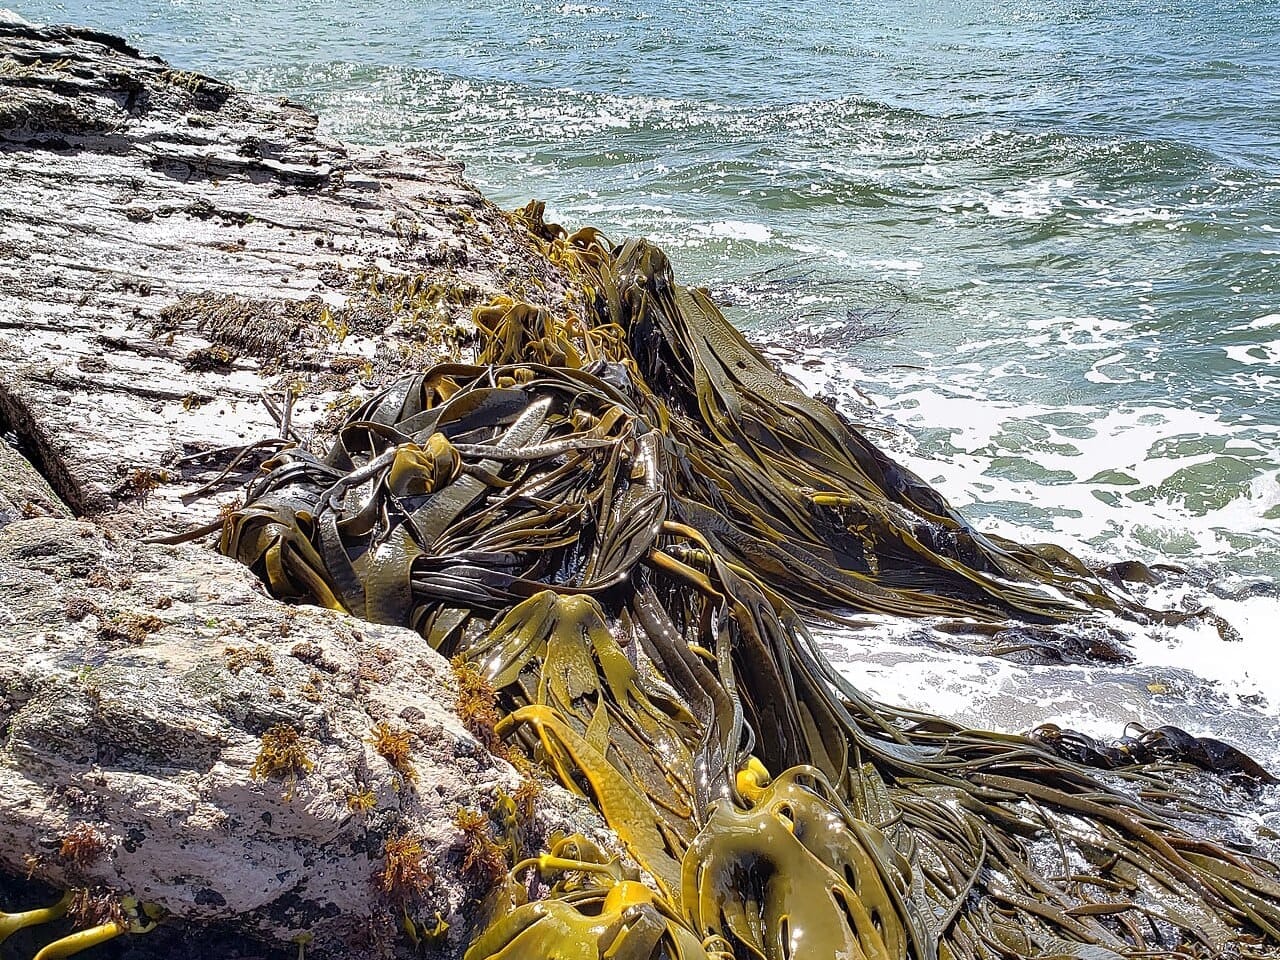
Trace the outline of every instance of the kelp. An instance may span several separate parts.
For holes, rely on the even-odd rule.
[[[1049,626],[1105,613],[1171,620],[1141,607],[1060,547],[1020,544],[976,531],[927,484],[873,446],[855,425],[781,376],[722,316],[705,292],[678,284],[662,251],[639,239],[615,247],[593,229],[568,235],[533,205],[516,215],[576,289],[562,313],[503,299],[476,310],[477,363],[440,365],[408,376],[354,411],[323,458],[296,446],[277,451],[223,531],[220,549],[254,568],[277,595],[419,630],[442,653],[472,664],[499,691],[504,714],[495,731],[568,789],[589,800],[619,837],[627,863],[580,838],[556,838],[546,854],[519,862],[495,892],[466,960],[524,957],[705,958],[1101,958],[1265,953],[1280,948],[1280,869],[1254,854],[1213,841],[1172,749],[1097,771],[1098,748],[967,729],[941,718],[872,701],[849,684],[816,648],[805,620],[859,611],[998,624],[1010,619]]]
[[[140,902],[131,895],[120,899],[95,895],[87,890],[67,890],[58,902],[49,907],[30,910],[14,914],[0,912],[0,944],[22,929],[52,923],[71,913],[79,928],[48,943],[35,953],[33,960],[61,960],[126,934],[144,934],[154,930],[163,917],[163,910],[157,904]]]

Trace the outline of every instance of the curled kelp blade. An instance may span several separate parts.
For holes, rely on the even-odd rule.
[[[422,630],[443,606],[497,613],[550,584],[585,590],[605,590],[626,578],[648,549],[666,513],[656,433],[604,379],[553,368],[526,365],[496,369],[455,365],[407,379],[355,411],[323,463],[304,451],[288,450],[267,465],[268,473],[250,489],[250,502],[229,527],[221,547],[258,570],[281,596],[315,600],[379,622],[406,623]]]
[[[856,428],[774,371],[726,321],[704,293],[676,284],[662,251],[640,241],[614,247],[595,230],[568,235],[531,207],[517,216],[576,290],[564,312],[501,299],[477,312],[479,364],[445,364],[404,378],[354,411],[324,459],[294,448],[278,451],[224,530],[222,549],[252,565],[277,594],[416,628],[442,651],[468,661],[498,689],[504,716],[496,731],[598,809],[642,874],[631,877],[578,844],[519,865],[502,889],[507,900],[473,945],[473,958],[522,956],[967,958],[1210,955],[1224,944],[1280,946],[1280,882],[1274,864],[1217,842],[1185,785],[1139,763],[1100,772],[1077,740],[1077,757],[1047,741],[966,729],[936,716],[874,702],[846,682],[821,653],[802,619],[851,609],[1000,623],[1010,616],[1053,625],[1097,610],[1149,617],[1067,552],[978,534],[928,485],[874,448]],[[1163,765],[1174,748],[1231,758],[1215,745],[1163,732],[1138,738]]]
[[[468,949],[463,960],[513,960],[536,957],[594,960],[605,957],[621,960],[729,960],[727,955],[697,938],[671,910],[669,902],[633,877],[615,858],[606,858],[597,846],[580,835],[553,840],[549,854],[518,863],[512,873],[533,876],[538,883],[550,885],[548,898],[529,902],[525,887],[511,883],[491,897],[486,909],[493,919]]]

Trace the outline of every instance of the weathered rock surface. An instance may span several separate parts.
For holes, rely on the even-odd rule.
[[[416,634],[312,607],[288,607],[268,598],[248,569],[197,546],[157,546],[110,539],[100,527],[81,522],[41,517],[9,524],[0,534],[0,867],[14,875],[31,871],[55,886],[127,890],[187,920],[233,922],[273,942],[310,934],[318,954],[374,955],[397,938],[385,893],[376,882],[388,837],[411,833],[421,838],[435,883],[423,892],[414,912],[450,918],[461,932],[468,924],[458,915],[483,888],[483,878],[465,878],[453,815],[461,807],[490,810],[497,789],[515,791],[519,778],[466,731],[453,709],[449,665]],[[281,723],[298,732],[311,770],[253,771],[268,732]],[[411,735],[411,771],[398,770],[375,749],[373,731],[381,722]],[[101,849],[85,863],[67,854],[62,841],[87,831],[101,840]],[[353,811],[350,798],[364,794],[373,808]]]
[[[519,778],[480,746],[454,714],[450,666],[415,634],[322,610],[284,606],[268,597],[252,574],[204,545],[163,546],[140,541],[211,521],[281,438],[324,445],[325,432],[363,396],[410,369],[467,353],[470,305],[504,292],[551,305],[565,297],[563,278],[462,176],[461,167],[429,154],[356,151],[316,136],[316,119],[294,104],[245,95],[214,79],[180,71],[93,31],[0,23],[0,755],[0,892],[32,899],[0,907],[33,906],[52,886],[137,895],[171,913],[159,930],[124,947],[133,955],[195,956],[280,951],[302,936],[313,956],[374,957],[409,951],[386,892],[376,883],[389,837],[418,836],[434,881],[414,894],[414,915],[451,922],[439,955],[459,953],[485,882],[465,872],[453,816],[460,807],[491,808],[496,789],[513,790]],[[548,786],[529,829],[600,829],[588,808]],[[297,732],[310,769],[254,770],[265,740],[283,724]],[[371,734],[381,722],[409,733],[416,786],[374,749]],[[256,440],[269,443],[237,464],[236,452]],[[84,857],[64,843],[70,836],[88,843]]]
[[[537,303],[563,299],[558,270],[533,250],[521,230],[462,177],[461,166],[425,152],[358,151],[318,137],[315,117],[293,104],[244,94],[218,81],[140,55],[121,40],[74,28],[39,28],[0,22],[0,388],[0,430],[18,434],[63,500],[78,512],[144,518],[143,527],[181,528],[218,510],[216,498],[184,503],[181,495],[222,471],[232,455],[210,451],[286,434],[305,440],[355,406],[358,397],[410,369],[465,352],[471,304],[508,291]]]

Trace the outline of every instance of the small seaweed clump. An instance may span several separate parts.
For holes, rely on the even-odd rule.
[[[127,612],[117,612],[108,617],[101,619],[97,631],[98,637],[107,642],[137,646],[143,644],[149,636],[164,627],[164,620],[152,614],[142,614]]]
[[[384,864],[376,876],[379,887],[402,907],[419,898],[434,884],[434,876],[425,862],[425,850],[421,836],[411,831],[407,831],[387,837],[384,846]]]
[[[80,868],[91,866],[102,858],[107,849],[107,842],[99,832],[86,823],[79,823],[62,837],[59,848],[59,855],[63,860]]]
[[[502,717],[497,706],[497,693],[493,686],[474,664],[461,656],[452,658],[451,665],[457,688],[457,700],[455,710],[467,730],[471,733],[491,752],[501,756],[507,752],[502,739],[496,732],[496,728]]]
[[[275,778],[284,780],[288,786],[286,797],[291,796],[293,788],[299,778],[303,777],[313,769],[314,763],[307,755],[299,731],[289,723],[279,723],[272,726],[262,735],[260,750],[250,770],[250,776],[255,779]]]
[[[79,888],[71,891],[67,911],[70,918],[80,927],[96,927],[108,924],[117,924],[124,927],[127,923],[127,916],[120,896],[104,888]]]
[[[409,731],[397,729],[385,721],[381,721],[372,729],[370,741],[376,752],[385,759],[410,787],[417,783],[417,772],[411,760],[411,735]]]
[[[507,873],[509,866],[504,848],[494,839],[490,817],[476,810],[464,807],[457,810],[454,819],[454,825],[461,833],[463,845],[463,871],[491,883],[495,883]]]

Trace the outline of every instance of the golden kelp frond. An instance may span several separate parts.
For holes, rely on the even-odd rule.
[[[466,952],[464,960],[518,960],[535,957],[556,957],[568,960],[597,960],[601,957],[633,958],[660,957],[669,960],[731,960],[732,954],[718,948],[714,937],[710,943],[700,941],[672,910],[668,901],[640,882],[615,859],[609,859],[588,839],[578,835],[554,841],[548,854],[516,864],[513,875],[533,871],[541,882],[550,884],[550,897],[528,903],[523,886],[512,889],[516,901],[494,906],[495,918]]]
[[[664,254],[641,240],[614,247],[595,230],[567,234],[532,205],[514,216],[576,287],[564,314],[504,299],[477,311],[479,365],[446,364],[409,376],[353,411],[324,460],[296,448],[279,450],[225,529],[221,548],[253,567],[279,596],[325,604],[379,622],[410,625],[454,661],[467,721],[496,753],[533,760],[601,813],[639,873],[577,838],[557,838],[546,853],[519,862],[498,885],[468,960],[540,956],[734,960],[1089,958],[1221,955],[1224,950],[1280,951],[1280,870],[1268,861],[1209,839],[1214,825],[1181,776],[1184,761],[1258,784],[1267,773],[1225,745],[1170,729],[1141,738],[1142,755],[1043,730],[1038,739],[965,729],[942,718],[874,702],[850,685],[821,654],[803,619],[851,611],[1054,625],[1104,612],[1169,621],[1189,614],[1143,610],[1060,547],[1018,544],[977,532],[928,485],[875,448],[856,427],[774,370],[722,316],[705,293],[676,284]],[[388,848],[388,866],[417,860]]]

